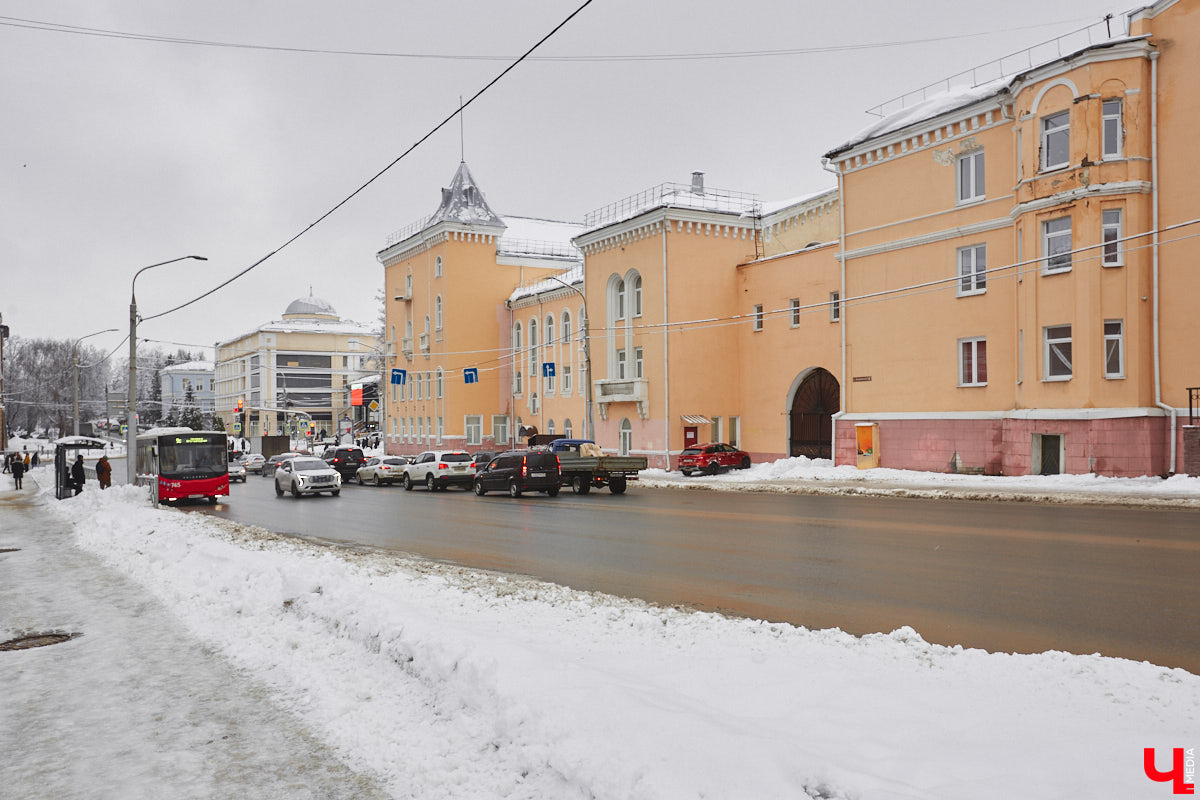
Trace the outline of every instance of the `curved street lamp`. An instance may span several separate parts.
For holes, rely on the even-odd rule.
[[[593,402],[593,387],[590,357],[590,339],[589,322],[587,310],[587,298],[583,291],[553,275],[546,276],[580,295],[584,302],[583,307],[582,329],[584,346],[583,353],[586,376],[585,394],[586,404],[586,419],[587,429],[585,438],[595,442]]]
[[[131,281],[129,352],[128,402],[126,415],[127,427],[126,440],[127,482],[131,485],[136,485],[136,444],[138,415],[136,405],[136,331],[138,318],[135,294],[135,286],[137,277],[146,270],[190,259],[208,261],[206,257],[189,255],[145,266],[136,271]]]
[[[73,411],[73,432],[75,436],[79,435],[80,422],[79,419],[79,374],[78,347],[79,343],[84,339],[110,332],[115,332],[119,329],[111,328],[86,335],[75,340],[73,348],[74,388]]]

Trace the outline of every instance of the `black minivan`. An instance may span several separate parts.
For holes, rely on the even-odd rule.
[[[551,497],[558,496],[561,478],[559,461],[556,454],[548,450],[533,449],[508,451],[497,456],[475,475],[474,490],[481,497],[489,491],[502,491],[506,489],[512,497],[519,497],[524,491],[543,491]]]

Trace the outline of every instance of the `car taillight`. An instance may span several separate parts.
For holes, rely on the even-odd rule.
[[[339,459],[335,457],[335,458],[332,459],[332,463],[339,463],[340,459]]]
[[[470,468],[476,468],[476,463],[477,462],[473,461],[469,464]]]
[[[523,456],[522,463],[522,477],[527,477],[528,473],[527,458]]]
[[[560,468],[561,467],[561,463],[557,454],[555,454],[556,464],[556,468]]]
[[[439,462],[437,469],[441,470],[448,469],[448,464]]]

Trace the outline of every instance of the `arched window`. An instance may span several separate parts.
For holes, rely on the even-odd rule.
[[[443,261],[441,256],[437,256],[435,261],[434,277],[441,277],[443,273]]]
[[[571,327],[571,317],[569,312],[564,310],[561,315],[562,340],[565,346],[571,344],[571,336],[572,332]]]
[[[538,413],[538,396],[537,392],[532,392],[530,402],[530,407],[531,413],[536,414]]]
[[[626,299],[627,301],[626,285],[624,281],[618,281],[616,288],[615,320],[624,320],[626,316]]]
[[[443,397],[444,385],[444,374],[442,368],[438,366],[436,373],[436,397],[440,399]]]
[[[522,395],[522,373],[520,370],[516,370],[514,378],[514,394],[518,395]]]
[[[537,323],[536,319],[530,319],[528,324],[529,334],[529,372],[531,376],[531,386],[538,372],[537,366],[538,358],[538,350]]]
[[[545,319],[545,326],[546,344],[549,346],[554,344],[556,332],[553,315],[547,315]]]
[[[633,292],[633,307],[632,312],[634,317],[638,317],[642,316],[642,280],[640,275],[635,275],[632,280]]]
[[[437,330],[442,330],[443,324],[443,304],[441,295],[437,295],[435,299],[435,322]]]
[[[550,419],[547,423],[546,433],[551,435],[555,434],[555,423],[553,419]]]
[[[629,455],[632,445],[632,427],[628,418],[623,418],[620,423],[619,430],[619,454],[623,456]]]
[[[563,426],[563,436],[568,439],[573,438],[573,429],[571,421],[568,417],[567,419],[564,419]]]

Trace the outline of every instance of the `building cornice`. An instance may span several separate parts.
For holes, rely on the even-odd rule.
[[[506,229],[502,227],[473,225],[448,221],[440,221],[415,234],[378,252],[376,257],[378,261],[386,267],[426,250],[435,245],[453,241],[495,245]]]
[[[753,240],[758,224],[757,218],[736,214],[675,207],[659,207],[631,219],[576,237],[572,241],[586,256],[666,233],[703,235],[718,238],[745,239]]]
[[[1001,217],[938,231],[847,251],[838,254],[835,258],[849,260],[903,249],[931,244],[956,238],[977,236],[983,233],[1011,227],[1012,221],[1009,217]]]
[[[1149,181],[1125,181],[1111,183],[1087,185],[1015,205],[1009,212],[1010,220],[1015,220],[1022,215],[1038,212],[1074,202],[1083,198],[1101,197],[1134,194],[1150,194],[1154,185]]]

